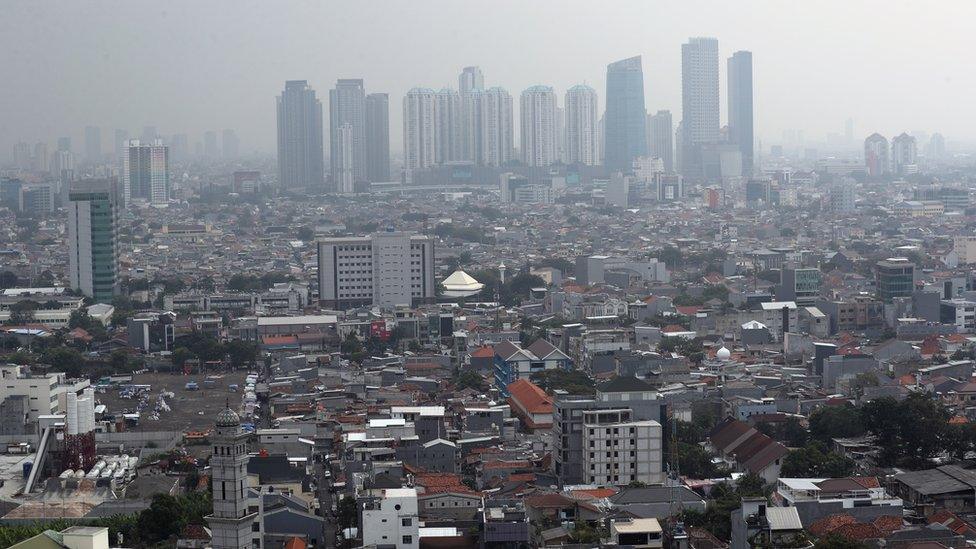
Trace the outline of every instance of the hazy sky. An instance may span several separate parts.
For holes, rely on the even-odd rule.
[[[845,119],[853,116],[858,139],[876,130],[890,137],[905,130],[941,131],[952,142],[976,138],[976,76],[971,27],[976,17],[976,1],[956,0],[934,2],[882,1],[593,1],[493,0],[489,2],[411,0],[399,1],[247,1],[233,0],[93,1],[3,0],[0,18],[0,158],[6,157],[15,141],[54,141],[58,135],[72,135],[76,152],[83,151],[83,126],[102,126],[104,151],[111,147],[113,128],[126,128],[137,137],[144,125],[156,125],[162,134],[188,133],[193,144],[209,129],[236,128],[243,151],[275,151],[274,99],[287,79],[306,79],[318,92],[327,112],[328,90],[338,78],[365,78],[367,92],[390,92],[392,152],[400,154],[402,137],[402,96],[411,86],[457,87],[457,74],[464,65],[480,65],[487,84],[504,86],[516,99],[523,88],[536,84],[553,85],[562,104],[566,88],[584,81],[598,90],[602,109],[606,63],[634,55],[643,55],[647,110],[671,109],[680,120],[680,45],[690,36],[718,37],[722,78],[722,120],[726,119],[725,59],[738,49],[752,50],[754,59],[757,134],[766,145],[780,141],[784,128],[803,129],[808,140],[821,139],[828,132],[843,133]]]

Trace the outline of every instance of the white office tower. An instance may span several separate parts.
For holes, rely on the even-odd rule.
[[[334,149],[338,155],[338,165],[336,171],[337,178],[336,185],[336,192],[340,194],[353,194],[355,191],[355,177],[353,168],[354,148],[353,125],[346,123],[339,126],[336,133],[338,141]]]
[[[164,205],[168,203],[170,196],[170,176],[168,166],[168,149],[161,140],[157,139],[150,144],[144,143],[139,140],[131,140],[127,142],[123,150],[122,174],[123,182],[123,203],[126,208],[134,201],[147,202],[154,205]]]
[[[599,163],[598,142],[599,125],[597,108],[597,95],[594,89],[585,85],[577,85],[572,87],[566,92],[565,101],[566,163],[573,164],[595,165]]]
[[[320,299],[324,306],[343,309],[366,305],[372,305],[389,308],[432,301],[435,296],[435,286],[433,265],[434,257],[433,241],[430,237],[401,232],[385,232],[363,237],[347,237],[323,239],[318,244]]]
[[[250,513],[248,509],[248,486],[247,465],[249,458],[247,447],[248,434],[243,432],[238,414],[228,407],[217,415],[215,430],[211,438],[213,453],[210,461],[212,488],[213,513],[205,518],[210,526],[212,537],[211,545],[213,549],[251,549],[251,528],[257,513]]]
[[[522,92],[520,100],[521,140],[521,155],[523,163],[529,166],[539,166],[543,167],[552,165],[557,160],[556,135],[557,124],[556,97],[552,88],[548,86],[533,86]]]
[[[404,166],[408,183],[410,183],[412,170],[429,168],[435,164],[435,93],[432,89],[424,88],[412,88],[404,98],[403,124],[404,138]]]
[[[687,178],[700,179],[705,175],[702,154],[702,146],[706,144],[717,144],[720,140],[720,104],[718,54],[718,41],[713,38],[691,38],[682,48],[682,143],[681,173]]]
[[[416,488],[395,488],[382,491],[383,495],[365,504],[362,511],[363,547],[394,547],[398,549],[415,549],[419,547],[419,530],[418,497]]]
[[[461,134],[461,98],[457,91],[445,88],[435,93],[435,132],[434,136],[435,150],[435,163],[441,164],[463,160]]]

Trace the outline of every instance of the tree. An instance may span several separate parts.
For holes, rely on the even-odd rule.
[[[48,364],[54,367],[58,371],[62,371],[66,373],[68,377],[80,377],[87,376],[86,362],[84,356],[78,351],[74,349],[62,346],[58,346],[46,349],[42,352],[39,361],[44,364]]]
[[[18,284],[18,276],[9,270],[5,270],[0,273],[0,289],[6,289],[14,287]]]
[[[190,350],[185,347],[177,347],[172,353],[170,358],[174,366],[178,368],[182,368],[185,363],[190,359],[194,358],[193,354]]]
[[[229,358],[230,363],[233,368],[238,369],[247,366],[252,366],[256,363],[257,351],[257,346],[252,343],[239,340],[234,340],[225,344],[224,348]]]
[[[455,385],[459,390],[469,388],[479,391],[486,389],[486,384],[484,378],[474,370],[470,369],[466,369],[461,371],[455,383]]]
[[[834,438],[847,438],[865,435],[865,430],[859,409],[849,405],[842,406],[826,406],[819,408],[812,413],[809,419],[809,429],[811,437],[824,443],[828,443]]]
[[[587,522],[583,520],[576,520],[570,532],[570,538],[572,542],[579,544],[591,544],[600,543],[603,532],[599,529],[592,526]]]
[[[812,444],[803,448],[791,450],[784,459],[780,475],[784,477],[817,478],[836,478],[849,476],[854,472],[856,464],[850,459],[830,451],[818,444]]]
[[[39,304],[32,300],[23,300],[10,306],[10,314],[8,323],[15,325],[21,325],[28,324],[34,321],[34,312],[39,308]]]
[[[358,507],[355,498],[349,495],[345,495],[337,504],[337,517],[340,528],[344,529],[356,526],[358,523]]]
[[[167,494],[154,494],[150,507],[142,511],[139,515],[137,523],[141,540],[153,544],[169,540],[172,536],[177,535],[182,531],[186,524],[179,501],[174,497]]]
[[[882,448],[879,457],[879,466],[891,466],[920,467],[925,465],[927,461],[941,452],[948,446],[944,441],[948,430],[948,421],[951,415],[945,407],[931,398],[928,394],[912,393],[902,401],[887,397],[874,400],[864,405],[861,410],[864,427],[876,437],[877,444]]]

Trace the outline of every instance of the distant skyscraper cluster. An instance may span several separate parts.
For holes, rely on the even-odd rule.
[[[892,139],[890,146],[888,140],[877,132],[866,138],[864,142],[864,152],[865,170],[868,176],[874,178],[881,178],[892,174],[900,176],[910,175],[918,171],[918,150],[917,141],[915,137],[906,133],[901,134]],[[938,158],[944,154],[944,138],[938,133],[933,135],[929,145],[933,152],[933,157]]]

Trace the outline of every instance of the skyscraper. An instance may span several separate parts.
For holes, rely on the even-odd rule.
[[[351,194],[355,192],[355,185],[356,179],[353,172],[353,149],[354,145],[353,128],[350,123],[344,123],[337,129],[335,144],[333,148],[336,152],[336,156],[333,156],[333,162],[338,163],[339,169],[333,180],[335,191],[340,194]]]
[[[101,139],[101,131],[100,127],[90,126],[85,127],[85,158],[88,163],[97,163],[102,160]]]
[[[691,38],[688,43],[682,45],[682,154],[681,173],[689,178],[700,179],[704,176],[702,158],[702,145],[720,142],[720,110],[718,52],[718,41],[713,38]]]
[[[30,144],[25,142],[19,142],[14,145],[12,155],[14,166],[20,170],[27,171],[31,169],[32,163],[32,153]]]
[[[440,164],[462,160],[461,123],[461,98],[458,92],[445,88],[435,93],[435,163]]]
[[[412,170],[429,168],[435,164],[436,150],[435,144],[436,124],[435,116],[436,92],[428,88],[413,88],[406,93],[403,102],[403,121],[404,165],[409,180]]]
[[[461,159],[475,161],[478,155],[479,143],[479,131],[478,122],[480,103],[479,93],[484,90],[484,75],[478,66],[464,67],[459,77],[460,121]]]
[[[475,116],[476,135],[478,148],[475,162],[480,165],[487,166],[501,166],[512,160],[514,155],[513,104],[511,95],[504,89],[500,87],[493,87],[481,92],[475,92],[471,94],[476,100],[477,109]]]
[[[754,172],[754,117],[752,63],[752,53],[747,51],[737,51],[728,60],[728,134],[729,142],[737,146],[741,154],[742,171],[745,176],[752,176]]]
[[[220,150],[218,144],[217,133],[214,131],[207,131],[204,135],[204,152],[207,157],[211,159],[215,159],[220,157]]]
[[[646,115],[641,57],[636,56],[609,64],[607,68],[607,82],[605,128],[605,164],[610,170],[631,171],[634,158],[646,155],[647,151],[646,134]]]
[[[366,145],[366,178],[371,182],[390,181],[390,155],[389,96],[385,93],[371,93],[365,97],[365,119],[366,129],[365,133]]]
[[[129,131],[122,129],[115,129],[114,134],[114,140],[113,157],[116,161],[120,161],[122,157],[125,144],[129,139]]]
[[[339,128],[344,124],[350,124],[352,135],[352,172],[355,179],[360,180],[364,178],[366,161],[365,154],[365,94],[364,83],[362,79],[338,79],[334,89],[330,90],[330,163],[333,182],[337,181],[340,173],[350,167],[342,165],[343,158],[338,148],[339,144],[338,136]]]
[[[889,145],[887,139],[878,133],[874,133],[865,139],[864,146],[864,151],[865,165],[868,175],[875,178],[884,176],[890,173],[889,150]]]
[[[566,163],[573,164],[595,165],[599,163],[598,148],[598,120],[597,93],[593,88],[585,85],[576,85],[567,90],[565,100]]]
[[[661,158],[664,169],[667,173],[672,173],[674,169],[674,130],[672,116],[670,110],[659,110],[656,114],[648,116],[648,131],[649,153],[652,157]]]
[[[927,156],[928,156],[934,159],[940,159],[944,157],[946,148],[944,136],[940,133],[937,132],[932,134],[928,144]]]
[[[556,124],[556,97],[551,86],[533,86],[523,91],[520,98],[521,159],[528,166],[548,166],[556,162]]]
[[[902,133],[893,139],[891,143],[892,156],[892,167],[894,172],[898,175],[905,175],[917,172],[917,145],[916,138],[906,133]]]
[[[317,187],[323,185],[324,175],[322,113],[322,106],[315,93],[305,80],[286,81],[284,92],[276,100],[277,112],[279,185],[283,188],[308,187]]]
[[[86,180],[74,184],[68,194],[68,205],[69,277],[71,286],[100,303],[109,303],[118,290],[118,228],[119,208],[116,180]]]
[[[145,144],[138,140],[129,140],[124,150],[122,168],[123,187],[122,192],[122,199],[123,207],[128,207],[133,200],[147,201],[152,204],[165,204],[170,199],[169,148],[163,144],[161,140],[157,139],[151,144]]]
[[[256,512],[249,512],[247,466],[250,457],[247,448],[247,442],[250,436],[242,430],[240,416],[228,407],[216,415],[215,422],[215,429],[211,435],[213,452],[210,459],[213,508],[212,514],[205,517],[211,529],[211,546],[215,549],[249,549],[252,545],[251,536]]]
[[[239,139],[234,129],[224,129],[222,133],[222,155],[224,159],[232,160],[239,158]]]

